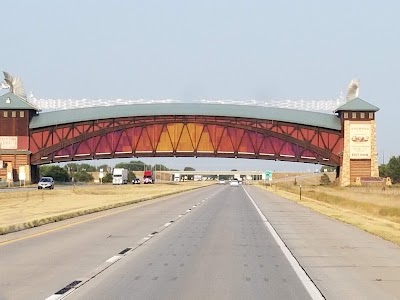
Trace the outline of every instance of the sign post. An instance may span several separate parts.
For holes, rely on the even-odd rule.
[[[102,180],[104,176],[103,170],[101,167],[99,175],[100,180],[100,184],[102,184]]]
[[[19,169],[19,173],[18,173],[20,184],[21,187],[22,185],[22,181],[25,188],[25,185],[26,177],[25,170],[25,166],[20,166]]]
[[[267,180],[269,181],[271,187],[272,183],[272,171],[265,171],[265,175]]]

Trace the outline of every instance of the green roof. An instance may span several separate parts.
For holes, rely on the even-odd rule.
[[[40,110],[26,100],[10,92],[0,96],[0,109],[8,109],[29,110],[33,110],[38,111]]]
[[[345,111],[354,111],[375,112],[379,111],[379,108],[359,98],[354,98],[343,105],[339,107],[335,110],[335,114],[336,112]]]
[[[335,115],[316,112],[258,106],[225,104],[185,103],[155,103],[151,104],[141,104],[125,105],[107,106],[75,109],[54,111],[41,113],[33,117],[30,123],[31,129],[90,120],[96,120],[140,116],[175,116],[179,115],[204,116],[216,116],[246,118],[256,119],[273,120],[291,123],[295,123],[337,130],[341,129],[340,119]]]

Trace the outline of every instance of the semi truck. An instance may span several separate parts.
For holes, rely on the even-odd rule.
[[[121,168],[114,168],[113,173],[113,183],[114,185],[118,185],[127,184],[128,182],[128,170]]]
[[[150,170],[146,170],[148,171],[144,171],[143,179],[143,183],[146,184],[153,184],[155,181],[153,176],[153,172]]]
[[[178,173],[174,173],[173,176],[173,181],[176,181],[177,182],[181,180],[181,175]]]

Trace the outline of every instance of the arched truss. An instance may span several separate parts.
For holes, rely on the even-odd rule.
[[[166,157],[170,156],[183,157],[214,157],[247,158],[317,163],[333,166],[341,165],[339,154],[343,148],[343,139],[340,131],[276,121],[227,117],[193,116],[147,116],[90,121],[39,128],[31,130],[30,138],[31,164],[38,165],[53,162],[61,162],[94,159],[139,157]]]

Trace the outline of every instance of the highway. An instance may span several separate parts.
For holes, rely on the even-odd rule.
[[[320,215],[296,204],[251,186],[231,187],[227,185],[215,185],[193,191],[70,220],[0,237],[0,299],[242,299],[385,299],[399,299],[400,293],[400,247],[354,228]]]

